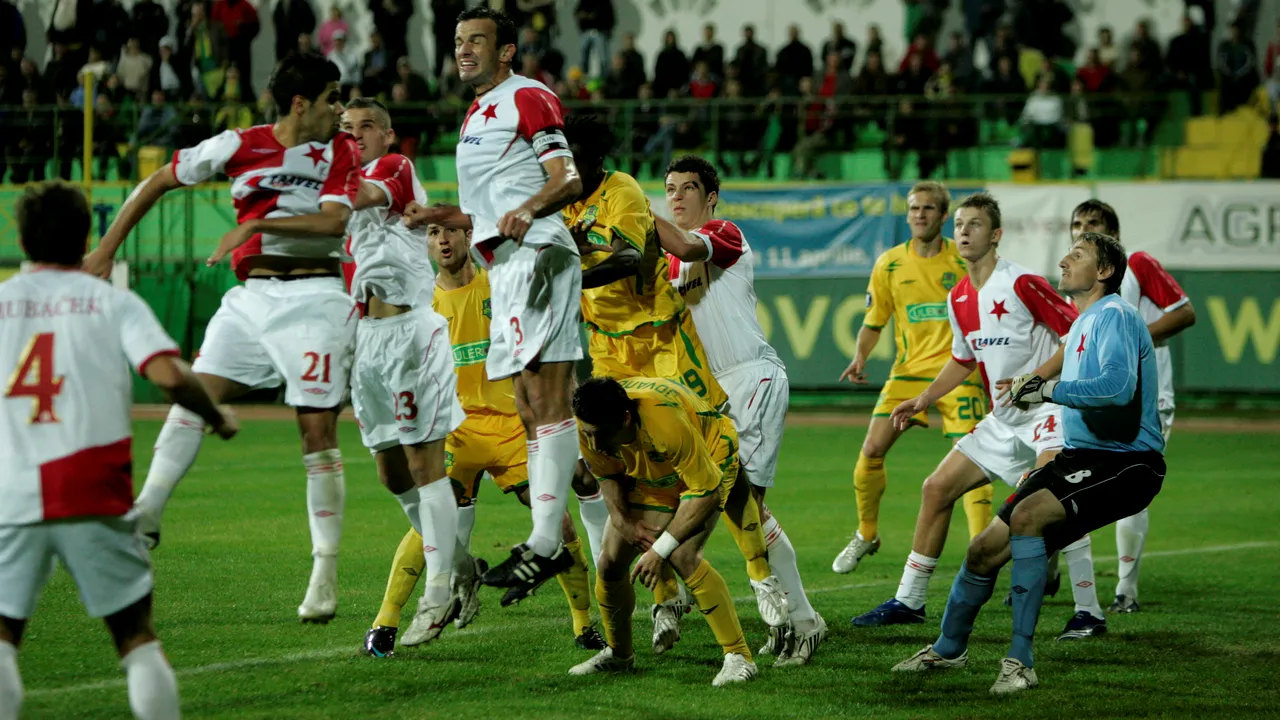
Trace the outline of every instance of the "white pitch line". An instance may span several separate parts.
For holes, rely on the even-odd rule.
[[[249,668],[335,658],[355,654],[354,648],[349,644],[343,646],[295,653],[274,657],[252,658],[214,663],[175,670],[177,676],[181,678],[225,671],[234,671]],[[1280,547],[1279,541],[1257,541],[1244,543],[1148,552],[1143,554],[1143,558],[1206,554]],[[87,691],[120,688],[127,684],[124,678],[112,679],[60,687],[31,689],[24,694],[30,697],[70,694]],[[896,584],[889,580],[847,584],[828,587],[808,588],[807,593],[812,595]],[[489,625],[481,627],[452,631],[453,635],[481,635],[507,629],[499,625]],[[532,619],[524,625],[561,624],[561,620]],[[735,604],[744,604],[756,600],[753,596],[734,597]],[[1095,562],[1114,561],[1116,556],[1094,557]],[[634,616],[648,615],[648,610],[637,607]]]

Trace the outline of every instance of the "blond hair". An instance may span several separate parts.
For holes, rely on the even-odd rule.
[[[913,185],[908,194],[908,197],[913,194],[924,192],[930,194],[934,200],[941,204],[941,210],[944,214],[948,213],[951,198],[948,190],[943,184],[935,181],[921,181]]]

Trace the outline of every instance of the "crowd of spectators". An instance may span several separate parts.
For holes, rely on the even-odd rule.
[[[661,163],[676,148],[703,145],[714,135],[717,148],[758,159],[761,148],[794,153],[796,173],[812,177],[818,152],[872,137],[894,158],[916,150],[924,176],[943,162],[949,149],[977,144],[982,119],[1000,121],[1017,130],[1018,142],[1035,147],[1065,147],[1073,125],[1088,124],[1097,146],[1151,142],[1170,90],[1188,92],[1192,112],[1201,112],[1203,92],[1215,90],[1223,114],[1248,103],[1269,114],[1280,106],[1280,26],[1266,47],[1254,47],[1248,1],[1215,45],[1212,0],[1188,0],[1180,32],[1162,48],[1145,19],[1123,35],[1103,26],[1092,40],[1072,37],[1073,11],[1066,0],[905,0],[907,50],[899,57],[888,57],[880,29],[873,24],[857,39],[838,21],[824,39],[803,38],[799,26],[788,27],[786,42],[776,49],[763,46],[748,23],[735,43],[723,42],[714,24],[705,24],[691,49],[673,28],[648,59],[631,33],[618,33],[613,0],[577,0],[571,17],[558,17],[554,0],[504,0],[521,29],[515,69],[552,87],[569,105],[629,100],[625,113],[613,102],[599,108],[629,126],[630,150],[638,159]],[[119,0],[55,0],[47,31],[49,58],[27,55],[23,19],[12,0],[0,0],[0,56],[1,177],[15,183],[40,178],[55,146],[64,177],[82,150],[83,75],[95,77],[93,142],[100,178],[112,160],[127,177],[136,147],[190,144],[214,132],[274,120],[274,107],[264,88],[254,88],[251,46],[261,29],[259,10],[248,0],[178,0],[172,15],[154,0],[137,0],[127,12]],[[415,0],[366,0],[374,30],[357,39],[340,2],[320,18],[310,0],[275,0],[270,7],[277,59],[296,50],[321,51],[340,68],[344,97],[376,95],[395,106],[402,151],[412,154],[454,128],[469,100],[452,61],[452,21],[468,0],[431,0],[435,52],[428,68],[415,68],[409,58],[407,34]],[[953,1],[963,10],[964,30],[942,34],[942,16]],[[579,47],[565,48],[561,26],[571,21],[578,28]],[[48,123],[48,106],[59,109],[58,123]]]

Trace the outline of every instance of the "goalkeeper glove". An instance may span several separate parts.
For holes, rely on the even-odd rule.
[[[1011,388],[1012,400],[1014,404],[1024,408],[1029,405],[1047,402],[1052,402],[1052,393],[1058,382],[1057,380],[1045,380],[1037,375],[1031,374],[1025,374],[1014,379]]]

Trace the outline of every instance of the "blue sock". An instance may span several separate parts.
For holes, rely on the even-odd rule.
[[[1043,537],[1035,536],[1011,536],[1012,563],[1013,635],[1008,656],[1017,659],[1029,668],[1034,666],[1032,651],[1033,636],[1042,604],[1048,569],[1048,560]]]
[[[963,564],[954,581],[948,599],[941,626],[941,635],[933,645],[933,650],[944,658],[955,659],[964,653],[976,618],[981,608],[992,596],[995,578],[983,577],[970,572]]]

